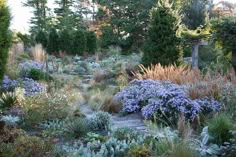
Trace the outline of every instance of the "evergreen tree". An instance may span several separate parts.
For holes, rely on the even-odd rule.
[[[59,50],[59,37],[57,32],[56,29],[52,28],[49,34],[47,49],[47,51],[49,54],[53,54],[58,52]]]
[[[32,8],[33,10],[34,17],[30,19],[31,29],[31,33],[35,34],[40,31],[45,31],[45,30],[47,26],[47,11],[48,9],[47,4],[47,0],[27,0],[24,4],[24,6]]]
[[[66,52],[70,54],[73,52],[73,46],[74,48],[73,41],[74,40],[72,35],[68,30],[64,30],[60,32],[59,39],[59,50]]]
[[[179,22],[178,17],[176,17],[177,13],[172,9],[172,5],[169,4],[171,3],[163,2],[162,0],[158,3],[157,7],[152,10],[151,15],[151,20],[150,27],[148,31],[148,38],[144,45],[144,54],[142,60],[144,65],[148,66],[146,65],[161,63],[162,65],[166,65],[176,63],[178,59],[178,54],[179,56],[178,49],[179,39],[178,39],[176,34],[178,28]]]
[[[76,15],[73,11],[72,8],[75,2],[74,0],[57,0],[55,1],[59,6],[59,7],[54,9],[54,11],[56,15],[56,19],[58,20],[58,24],[57,25],[59,30],[66,30],[64,29],[70,30],[74,30],[76,25],[77,25],[78,20]]]
[[[86,40],[86,36],[85,31],[81,30],[77,30],[74,34],[73,43],[73,48],[74,46],[73,53],[74,54],[83,55],[86,50],[87,43]]]
[[[207,4],[210,3],[209,0],[183,0],[182,4],[182,20],[183,24],[185,24],[189,29],[193,30],[197,29],[200,25],[204,25],[207,21],[208,17],[208,14],[209,10],[207,8]]]
[[[10,21],[10,13],[9,9],[6,5],[6,1],[4,0],[0,0],[0,82],[2,81],[5,71],[8,55],[8,51],[10,46],[11,40],[11,36],[9,31]]]
[[[47,48],[47,35],[44,31],[40,30],[36,35],[35,40],[37,44],[40,44],[44,47],[42,48]]]
[[[86,45],[87,49],[87,52],[91,54],[94,54],[96,50],[97,46],[97,40],[96,35],[94,31],[87,31],[86,35],[87,43],[87,47]]]

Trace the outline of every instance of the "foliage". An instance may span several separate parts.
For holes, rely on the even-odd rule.
[[[34,157],[39,157],[43,156],[48,157],[52,155],[53,148],[49,142],[44,141],[41,139],[35,136],[30,136],[25,135],[17,137],[14,143],[9,143],[4,147],[9,148],[2,151],[4,152],[0,152],[4,155],[11,154],[12,157],[31,157],[36,156]]]
[[[223,144],[225,142],[229,142],[229,140],[232,136],[229,131],[234,129],[235,128],[233,123],[229,117],[229,116],[223,113],[219,113],[221,114],[215,116],[215,117],[211,119],[207,122],[209,133],[209,135],[213,137],[215,142],[219,144]]]
[[[31,18],[30,22],[32,26],[31,27],[30,32],[34,34],[35,35],[36,33],[46,29],[48,20],[46,16],[48,12],[48,9],[46,5],[47,4],[47,0],[27,0],[27,1],[23,3],[25,7],[29,7],[33,9],[33,12],[34,16],[35,17]],[[42,45],[45,46],[47,45]],[[40,41],[39,43],[41,43]]]
[[[182,8],[181,12],[182,16],[182,20],[183,24],[185,24],[189,29],[194,30],[201,25],[204,25],[207,21],[207,16],[208,18],[207,11],[207,4],[208,2],[204,0],[193,0],[189,1],[183,0],[182,3]]]
[[[73,52],[70,52],[74,54],[74,55],[77,54],[82,56],[85,52],[87,47],[86,48],[87,44],[86,35],[85,31],[81,30],[76,30],[78,31],[74,32],[73,39],[73,45],[74,47]]]
[[[60,50],[67,53],[72,53],[74,45],[73,47],[73,37],[71,33],[67,30],[61,30],[63,31],[59,32],[59,50]]]
[[[109,113],[101,111],[97,111],[99,112],[96,112],[93,116],[88,119],[88,123],[90,128],[92,128],[90,129],[96,131],[105,130],[109,130],[111,125],[111,117]]]
[[[27,96],[31,96],[36,95],[42,93],[46,91],[46,87],[43,85],[32,79],[28,78],[25,78],[21,80],[20,83],[21,83],[20,86],[21,87],[25,89],[25,95]]]
[[[79,138],[85,136],[89,131],[88,120],[84,118],[75,118],[71,117],[74,119],[70,119],[66,120],[65,126],[64,124],[64,129],[63,129],[66,135],[68,135],[70,137]]]
[[[1,90],[6,91],[13,91],[14,89],[18,84],[19,83],[15,80],[11,80],[8,76],[5,75],[3,80],[2,83]]]
[[[101,28],[102,32],[101,42],[102,42],[101,46],[106,48],[112,45],[117,45],[121,46],[124,51],[134,50],[138,48],[140,48],[147,33],[147,27],[149,23],[149,12],[153,6],[156,2],[156,0],[149,0],[145,1],[141,0],[117,0],[109,1],[99,0],[95,0],[99,5],[104,6],[109,10],[108,19],[108,23],[105,27]]]
[[[208,131],[208,127],[204,127],[202,130],[201,135],[199,140],[197,139],[190,139],[190,140],[189,144],[191,148],[197,151],[202,157],[217,156],[221,154],[221,149],[217,144],[213,144],[209,142],[213,139],[212,138],[209,134]]]
[[[236,49],[235,45],[236,45],[235,41],[236,37],[235,20],[235,18],[231,17],[229,18],[224,18],[217,21],[213,21],[212,24],[212,28],[214,32],[214,36],[215,40],[219,42],[222,46],[224,48],[225,54],[229,54],[227,53],[232,52],[232,56],[233,58],[232,62],[235,67],[236,58],[235,57]]]
[[[36,44],[40,44],[44,47],[42,48],[47,48],[47,42],[48,44],[47,35],[44,31],[41,30],[36,34],[35,39]]]
[[[7,93],[2,93],[2,94],[0,98],[0,109],[8,109],[12,107],[17,104],[17,99],[15,93],[11,92],[5,92]]]
[[[142,115],[146,118],[153,118],[154,114],[161,118],[167,118],[171,121],[175,121],[180,113],[184,114],[185,118],[191,121],[197,117],[199,113],[205,114],[214,111],[219,111],[221,107],[220,103],[211,98],[206,98],[208,97],[193,100],[189,98],[183,86],[181,86],[167,82],[148,80],[134,80],[129,83],[130,84],[120,92],[115,95],[115,100],[123,104],[122,110],[129,113],[134,112],[142,111]]]
[[[2,121],[8,126],[16,126],[17,124],[20,120],[20,118],[16,116],[6,115],[7,116],[2,116],[0,119],[0,121]]]
[[[140,133],[132,129],[127,127],[128,128],[119,128],[115,130],[112,132],[112,136],[117,139],[122,141],[123,140],[127,140],[125,141],[129,140],[136,139],[138,138],[139,135],[140,137]]]
[[[144,44],[144,45],[143,49],[144,53],[142,60],[143,64],[146,66],[151,64],[155,64],[159,63],[162,65],[167,65],[175,63],[177,63],[178,58],[179,54],[178,49],[179,40],[177,37],[177,32],[179,25],[179,20],[177,16],[178,15],[177,11],[174,10],[172,5],[168,3],[170,2],[160,0],[156,8],[152,9],[151,15],[151,19],[150,26],[148,32],[148,38]]]
[[[23,77],[28,77],[31,70],[31,69],[42,70],[43,66],[41,63],[34,61],[26,61],[21,63],[20,63],[18,67],[20,72],[20,76]]]
[[[59,44],[58,46],[59,40],[59,36],[56,30],[57,29],[52,28],[50,31],[48,39],[47,52],[50,54],[57,54],[59,50]]]
[[[91,31],[87,31],[86,34],[87,44],[86,48],[87,46],[87,52],[90,54],[94,54],[97,48],[97,38],[95,32]]]
[[[9,31],[10,23],[10,18],[11,20],[9,8],[7,7],[6,0],[1,0],[0,3],[0,48],[1,46],[0,51],[0,84],[2,80],[3,79],[6,68],[6,66],[8,55],[8,51],[10,47],[11,39],[11,35]]]
[[[127,156],[130,157],[150,157],[151,156],[151,152],[150,151],[147,147],[142,145],[143,146],[138,146],[132,147],[129,149],[128,154]]]
[[[45,93],[31,97],[27,97],[25,101],[25,104],[23,104],[23,109],[25,112],[24,123],[25,126],[36,125],[41,123],[47,120],[62,119],[66,117],[69,113],[69,109],[70,103],[69,96],[64,92],[55,92],[57,93],[53,93],[49,94]]]
[[[31,69],[28,74],[28,78],[30,78],[34,80],[45,80],[50,79],[48,80],[53,80],[53,79],[48,73],[44,72],[41,71],[43,70],[35,69]]]

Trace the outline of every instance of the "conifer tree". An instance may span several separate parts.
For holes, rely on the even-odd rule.
[[[148,38],[144,45],[144,54],[142,60],[144,65],[148,66],[146,65],[161,63],[162,65],[166,65],[176,63],[179,55],[178,50],[179,39],[177,37],[177,33],[179,22],[178,17],[176,17],[177,13],[172,9],[172,5],[166,1],[160,0],[156,8],[153,9],[151,13],[151,19],[150,26],[148,32]]]
[[[10,13],[9,9],[6,5],[6,1],[4,0],[0,0],[0,83],[3,78],[5,72],[7,60],[9,47],[10,47],[11,40],[11,36],[9,31],[10,21]]]
[[[96,35],[94,31],[87,31],[86,35],[87,43],[87,47],[86,45],[87,49],[87,52],[91,54],[94,54],[97,48],[97,40]]]
[[[47,49],[47,51],[49,54],[53,54],[58,52],[59,50],[59,37],[57,32],[56,29],[52,28],[49,34]]]
[[[83,55],[86,50],[87,43],[86,40],[86,36],[85,31],[81,30],[79,30],[74,33],[73,44],[74,49],[73,50],[73,54]]]

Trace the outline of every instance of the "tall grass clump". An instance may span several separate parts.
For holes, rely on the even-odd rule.
[[[31,51],[31,55],[32,55],[34,61],[40,62],[44,62],[46,57],[46,52],[43,48],[41,44],[37,44],[33,47],[32,47]]]

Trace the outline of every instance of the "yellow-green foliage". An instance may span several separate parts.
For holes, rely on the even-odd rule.
[[[130,148],[128,152],[127,157],[150,157],[151,156],[151,152],[150,151],[146,146],[142,145],[143,146],[137,146]]]

